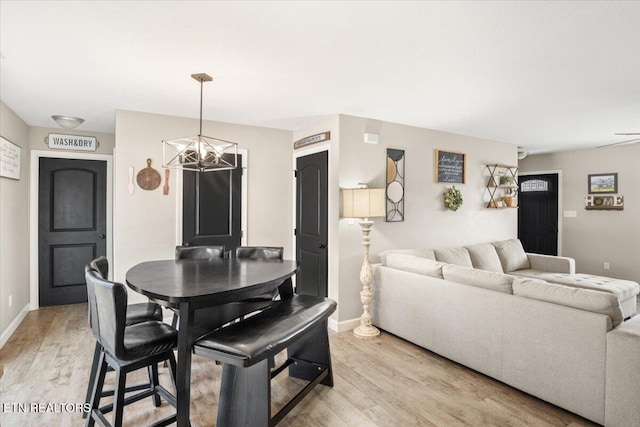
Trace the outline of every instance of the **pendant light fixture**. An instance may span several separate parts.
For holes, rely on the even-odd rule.
[[[204,82],[213,81],[212,77],[204,73],[190,75],[192,78],[200,82],[201,88],[200,95],[200,124],[198,136],[183,137],[175,139],[163,140],[163,167],[173,169],[192,170],[198,172],[220,171],[233,169],[237,168],[237,143],[202,135],[202,120],[203,86]]]

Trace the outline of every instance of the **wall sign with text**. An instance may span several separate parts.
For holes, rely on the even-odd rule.
[[[585,197],[585,210],[624,210],[624,200],[623,196],[619,195],[607,196],[597,196],[589,195]]]
[[[456,183],[465,184],[465,169],[466,155],[463,153],[449,152],[440,150],[436,150],[435,155],[435,180],[439,183]]]
[[[4,177],[19,180],[20,176],[21,150],[21,147],[13,143],[0,136],[0,177]]]
[[[322,142],[330,140],[330,131],[306,137],[295,142],[294,143],[294,149],[298,149],[315,143]]]
[[[49,148],[54,149],[70,150],[89,151],[95,151],[98,145],[96,137],[61,134],[50,133],[46,139]]]

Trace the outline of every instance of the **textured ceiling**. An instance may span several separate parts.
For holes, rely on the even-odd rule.
[[[535,152],[591,147],[629,139],[614,132],[640,132],[640,2],[196,2],[122,1],[44,2],[0,1],[0,98],[31,126],[56,126],[49,116],[56,114],[84,117],[83,130],[114,132],[116,108],[190,117],[199,115],[199,84],[188,76],[205,71],[215,79],[204,87],[204,115],[206,119],[294,130],[321,115],[343,113],[513,143]]]

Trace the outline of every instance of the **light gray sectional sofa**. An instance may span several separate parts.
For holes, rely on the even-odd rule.
[[[375,265],[372,310],[376,326],[441,355],[598,423],[610,426],[640,426],[640,315],[622,321],[635,313],[635,302],[640,287],[634,282],[575,275],[575,263],[568,258],[526,254],[517,239],[458,248],[427,250],[391,250],[380,254],[382,263]],[[541,277],[567,282],[561,284],[540,280]],[[628,307],[624,314],[622,304]]]

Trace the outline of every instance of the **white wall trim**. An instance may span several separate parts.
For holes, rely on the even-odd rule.
[[[24,319],[30,310],[30,304],[26,304],[23,308],[5,330],[0,337],[0,350],[2,348],[13,334]]]
[[[30,188],[29,192],[30,206],[29,210],[30,214],[30,303],[29,305],[31,310],[35,310],[39,308],[39,293],[38,284],[39,280],[38,261],[38,221],[39,179],[39,158],[57,158],[87,160],[97,160],[106,162],[106,205],[107,233],[106,250],[107,258],[113,260],[113,155],[105,154],[94,154],[75,152],[64,152],[40,150],[31,150],[30,179]]]
[[[360,325],[360,318],[356,318],[338,322],[338,321],[330,318],[328,322],[328,328],[338,333],[346,331],[350,331],[354,329]]]
[[[248,240],[248,184],[249,162],[247,149],[237,149],[238,155],[242,155],[243,168],[243,172],[241,180],[242,191],[241,210],[241,226],[242,232],[241,245],[246,247]],[[183,210],[183,176],[182,171],[176,169],[176,188],[175,192],[176,196],[176,222],[175,236],[176,247],[183,244],[182,234]]]
[[[548,170],[544,171],[535,171],[519,172],[518,176],[540,175],[547,174],[558,174],[558,239],[557,245],[558,249],[558,256],[563,256],[563,208],[563,179],[562,170]]]

